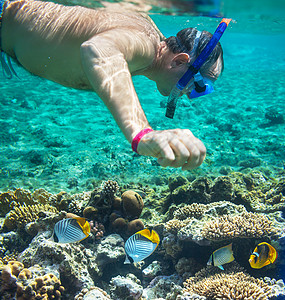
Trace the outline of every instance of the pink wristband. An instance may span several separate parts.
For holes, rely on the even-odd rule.
[[[132,150],[137,153],[137,148],[139,143],[143,136],[152,131],[154,130],[150,128],[146,128],[146,129],[141,130],[134,138],[132,142]]]

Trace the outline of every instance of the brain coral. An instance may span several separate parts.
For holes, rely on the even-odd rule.
[[[230,299],[234,300],[237,299],[250,300],[254,299],[265,300],[269,299],[275,296],[274,286],[267,283],[262,279],[257,279],[243,272],[241,268],[238,272],[236,272],[239,268],[236,266],[231,267],[223,272],[214,274],[212,267],[208,266],[207,268],[203,269],[194,276],[187,279],[184,283],[183,294],[204,296],[208,300],[221,300]],[[176,299],[184,299],[179,297]]]
[[[13,230],[17,228],[24,228],[26,224],[27,224],[36,220],[39,218],[39,213],[44,211],[45,212],[51,212],[56,213],[58,212],[56,208],[52,206],[48,205],[39,204],[35,205],[30,205],[15,207],[7,214],[5,219],[4,222],[5,227],[10,230]]]
[[[272,237],[277,235],[277,230],[273,225],[273,224],[265,215],[256,213],[251,213],[245,212],[238,215],[232,216],[228,215],[222,216],[213,221],[206,222],[202,230],[202,236],[209,240],[221,240],[238,237],[243,238],[249,238]]]

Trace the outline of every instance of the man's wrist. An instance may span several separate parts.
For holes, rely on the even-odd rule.
[[[132,150],[137,153],[137,148],[139,143],[143,136],[152,131],[154,130],[150,128],[146,128],[142,130],[133,138],[132,142],[131,146],[132,144]]]

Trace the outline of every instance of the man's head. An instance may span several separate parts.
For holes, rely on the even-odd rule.
[[[161,42],[160,49],[158,55],[158,63],[155,68],[156,69],[154,81],[155,79],[158,89],[162,95],[167,96],[169,95],[173,87],[188,69],[209,42],[212,36],[212,34],[206,31],[202,31],[200,35],[198,30],[194,28],[187,28],[178,32],[176,36],[172,36]],[[223,57],[223,51],[219,42],[200,69],[201,75],[205,78],[211,80],[212,84],[217,79],[223,70],[224,66]],[[193,85],[193,80],[191,82]]]
[[[158,88],[165,96],[169,92],[169,96],[167,103],[166,117],[173,118],[178,98],[184,93],[191,99],[206,95],[214,91],[213,84],[223,70],[223,53],[219,41],[224,32],[231,20],[223,18],[213,35],[205,31],[201,32],[191,28],[181,30],[175,37],[171,37],[165,40],[167,51],[165,51],[168,60],[166,60],[164,78],[169,80],[164,82],[161,80],[156,82]],[[184,73],[178,79],[170,91],[168,84],[172,84],[175,79],[184,69]]]
[[[195,40],[198,35],[199,31],[195,28],[187,28],[182,30],[177,33],[176,37],[172,36],[165,40],[166,44],[170,51],[174,54],[185,53],[190,54],[188,64],[191,64],[195,60],[205,47],[208,43],[212,37],[212,34],[206,31],[202,31],[199,37],[196,42],[195,48],[193,53],[194,44]],[[222,48],[220,43],[218,43],[202,66],[200,72],[203,76],[215,81],[219,76],[224,69],[223,52]]]

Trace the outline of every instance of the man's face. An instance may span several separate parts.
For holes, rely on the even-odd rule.
[[[169,96],[170,93],[172,89],[187,70],[187,66],[185,63],[185,65],[178,67],[168,69],[163,72],[158,80],[156,81],[157,87],[160,93],[164,96]]]

